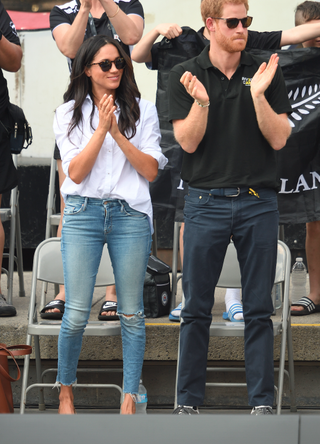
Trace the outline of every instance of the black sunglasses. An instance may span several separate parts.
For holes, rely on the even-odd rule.
[[[126,64],[124,58],[120,57],[113,61],[107,60],[107,59],[100,62],[94,63],[89,64],[88,66],[97,65],[99,65],[102,71],[105,72],[109,71],[111,69],[113,62],[115,66],[119,70],[124,68]]]
[[[247,28],[251,25],[253,18],[253,17],[248,16],[246,17],[241,19],[235,18],[223,18],[211,17],[212,19],[219,20],[225,20],[228,28],[230,29],[234,29],[238,27],[240,21],[243,27],[243,28]]]

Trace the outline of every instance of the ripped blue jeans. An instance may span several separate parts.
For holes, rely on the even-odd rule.
[[[58,341],[58,368],[57,381],[64,385],[72,385],[76,380],[76,371],[82,344],[83,333],[90,314],[96,275],[98,270],[104,244],[107,243],[114,273],[121,326],[123,355],[124,393],[137,394],[142,369],[145,346],[145,330],[143,296],[143,288],[148,259],[151,247],[151,231],[147,215],[132,209],[124,200],[105,200],[75,196],[67,196],[63,220],[61,247],[66,297],[65,309]]]

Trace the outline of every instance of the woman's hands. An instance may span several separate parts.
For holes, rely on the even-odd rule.
[[[117,107],[114,104],[114,100],[112,95],[107,96],[107,94],[104,94],[98,105],[99,113],[99,123],[98,127],[106,133],[110,132],[113,137],[114,137],[111,131],[112,126],[116,126],[117,130],[118,127],[114,113]],[[115,127],[114,129],[113,131],[115,131]]]

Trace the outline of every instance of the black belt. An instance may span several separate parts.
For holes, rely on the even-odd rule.
[[[248,192],[249,192],[249,187],[237,187],[210,189],[201,189],[197,188],[189,187],[190,190],[193,190],[199,192],[208,194],[209,196],[213,195],[215,196],[236,197],[243,193]]]

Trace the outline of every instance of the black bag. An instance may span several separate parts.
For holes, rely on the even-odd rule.
[[[9,103],[9,108],[8,106],[9,113],[12,119],[13,124],[12,129],[10,136],[10,145],[12,154],[20,154],[21,150],[27,148],[31,144],[33,139],[31,127],[25,117],[24,113],[22,109],[16,105]]]
[[[169,273],[171,272],[171,268],[161,260],[152,255],[149,257],[144,286],[143,296],[144,302],[144,310],[147,318],[154,318],[168,315],[170,311],[171,294],[170,285],[170,278]]]

